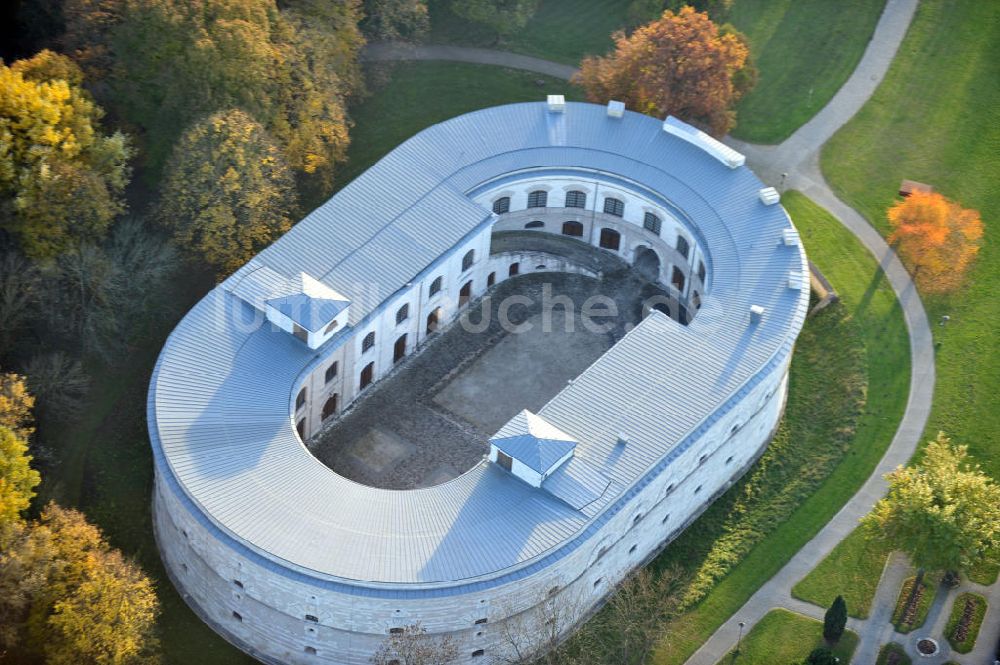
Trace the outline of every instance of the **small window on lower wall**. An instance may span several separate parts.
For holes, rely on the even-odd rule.
[[[582,223],[575,221],[565,221],[562,226],[562,234],[571,237],[582,237],[583,235],[584,228]]]
[[[733,461],[734,457],[733,456],[729,456],[731,457],[728,457],[725,463],[728,465],[729,464]]]
[[[535,229],[544,228],[545,225],[543,221],[538,220],[534,220],[527,223],[524,228],[527,229]]]
[[[702,487],[704,486],[700,485],[694,490],[694,494],[699,494],[702,489]]]
[[[301,439],[306,439],[306,421],[303,417],[303,419],[299,420],[296,427],[298,433]]]
[[[595,588],[599,586],[603,580],[603,578],[598,578],[598,579],[594,581],[593,586]]]
[[[307,614],[304,617],[306,621],[313,622],[318,622],[318,617],[315,616],[315,615]]]
[[[628,551],[629,555],[630,554],[634,553],[637,549],[637,545],[633,545]]]
[[[614,229],[606,228],[602,228],[600,233],[599,244],[601,248],[617,251],[620,247],[620,233]]]
[[[483,649],[480,649],[473,651],[471,655],[473,658],[482,657],[485,655],[485,651]]]
[[[494,272],[490,272],[487,278],[487,287],[491,287],[495,285],[496,281],[496,273]]]
[[[241,622],[243,621],[243,617],[238,612],[234,611],[233,610],[232,615],[232,616],[236,621]]]
[[[479,625],[488,623],[488,618],[483,617],[475,621],[475,625]]]
[[[516,276],[519,272],[519,262],[515,262],[509,265],[508,276]]]
[[[393,627],[389,629],[389,634],[403,634],[406,630],[402,627]]]
[[[306,646],[304,649],[305,653],[306,653],[310,655],[316,655],[318,650],[314,647],[310,646]]]
[[[662,524],[666,524],[666,523],[670,518],[670,514],[668,513],[662,518],[661,523]]]

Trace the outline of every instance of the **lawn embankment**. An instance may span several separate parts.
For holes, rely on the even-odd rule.
[[[827,645],[823,638],[823,625],[820,621],[782,609],[777,609],[769,612],[743,639],[738,656],[732,651],[719,661],[717,665],[730,665],[735,662],[744,665],[773,665],[804,662],[813,649]],[[844,663],[850,662],[859,640],[858,635],[848,629],[831,651]]]
[[[886,0],[848,0],[844,3],[825,0],[739,0],[733,4],[729,21],[748,37],[759,76],[757,86],[737,105],[737,125],[732,135],[747,141],[762,143],[780,143],[824,107],[854,70],[870,40]]]
[[[820,607],[829,607],[837,595],[842,595],[846,601],[849,615],[861,619],[867,619],[889,551],[885,546],[868,540],[861,529],[857,528],[834,548],[818,566],[792,588],[792,595],[796,598],[810,602]]]
[[[922,296],[935,336],[937,378],[932,412],[924,439],[933,439],[938,431],[944,431],[958,444],[966,444],[978,463],[995,478],[1000,478],[1000,409],[996,409],[996,397],[1000,392],[1000,298],[996,297],[1000,287],[1000,189],[997,156],[1000,152],[1000,6],[994,2],[927,0],[921,2],[909,31],[883,83],[862,110],[825,147],[821,158],[824,175],[841,198],[858,210],[879,230],[887,233],[886,210],[895,200],[901,179],[909,178],[933,185],[937,191],[967,207],[979,209],[985,226],[985,241],[964,288],[948,297]],[[940,325],[942,315],[951,317],[946,324]]]
[[[728,571],[698,604],[664,629],[668,637],[658,646],[654,662],[658,665],[680,664],[830,519],[869,476],[891,440],[904,408],[909,384],[909,344],[899,305],[876,261],[838,221],[800,193],[790,192],[782,200],[798,227],[811,259],[818,264],[840,295],[841,302],[808,320],[793,360],[790,394],[785,420],[768,454],[761,463],[774,459],[788,471],[800,467],[813,484],[789,506],[784,500],[797,483],[785,488],[783,479],[772,476],[763,482],[756,482],[755,470],[720,499],[662,555],[657,564],[676,563],[687,569],[704,570],[707,564],[718,562]],[[849,375],[831,359],[818,366],[812,357],[823,349],[832,357],[848,357],[859,342],[868,390],[863,410],[854,423],[832,412],[845,407],[836,398]],[[840,462],[816,475],[818,468],[831,461],[812,447],[844,435],[843,427],[850,428]],[[752,543],[749,551],[732,549],[729,542],[738,535]],[[755,532],[759,524],[766,524],[765,534]],[[796,443],[786,448],[786,436]]]

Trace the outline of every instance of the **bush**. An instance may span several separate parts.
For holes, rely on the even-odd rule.
[[[896,643],[889,643],[882,647],[875,665],[911,665],[912,661],[905,651],[902,646]]]
[[[839,594],[835,599],[830,607],[825,614],[823,633],[824,639],[833,644],[839,641],[846,627],[847,617],[847,609],[845,599]]]

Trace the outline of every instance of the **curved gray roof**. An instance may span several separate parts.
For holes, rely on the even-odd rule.
[[[745,167],[730,169],[699,148],[663,131],[659,120],[630,112],[620,119],[607,117],[604,107],[570,102],[563,113],[550,113],[543,102],[487,108],[432,126],[399,146],[198,303],[172,332],[158,360],[149,392],[149,427],[159,472],[216,528],[243,547],[297,573],[354,586],[377,588],[382,582],[425,588],[519,574],[579,546],[640,487],[656,475],[770,369],[785,362],[804,319],[809,291],[788,288],[788,274],[807,271],[803,249],[782,244],[782,233],[792,226],[780,205],[764,206],[757,195],[762,183]],[[554,490],[533,488],[492,465],[481,465],[438,487],[403,491],[372,489],[337,475],[307,452],[294,430],[290,407],[299,382],[325,348],[314,351],[290,335],[262,323],[255,309],[231,292],[248,270],[265,267],[290,279],[303,271],[352,300],[351,325],[359,323],[380,303],[491,216],[466,195],[486,181],[519,170],[570,168],[594,170],[657,193],[686,216],[708,247],[712,286],[693,322],[685,327],[657,313],[649,316],[538,412],[543,418],[578,441],[574,457],[549,479]],[[378,297],[357,298],[353,289],[376,283]],[[751,304],[766,308],[761,322],[750,325]],[[621,431],[630,437],[625,454],[615,445]],[[592,487],[608,487],[596,499]]]

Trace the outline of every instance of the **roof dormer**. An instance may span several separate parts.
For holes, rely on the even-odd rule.
[[[546,478],[572,457],[577,441],[571,436],[560,430],[541,417],[527,410],[523,410],[504,425],[490,440],[490,460],[511,473],[535,487],[539,487]]]

